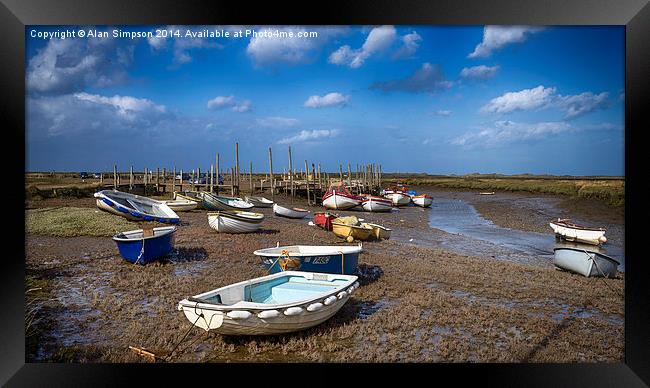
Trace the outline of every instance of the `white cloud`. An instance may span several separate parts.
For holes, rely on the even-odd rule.
[[[337,136],[339,130],[333,129],[335,130],[314,130],[310,131],[304,130],[293,136],[279,140],[277,144],[291,144],[300,142],[313,141],[318,139],[329,138]]]
[[[393,57],[396,58],[408,58],[412,56],[416,52],[419,47],[419,44],[422,39],[420,35],[413,31],[412,33],[402,36],[403,46],[398,49],[395,53]]]
[[[336,106],[344,106],[349,102],[350,97],[337,92],[333,92],[327,94],[323,96],[313,95],[308,98],[304,103],[304,107],[314,108],[318,108]]]
[[[236,101],[233,95],[228,96],[218,96],[212,99],[207,102],[207,108],[210,110],[217,110],[226,108],[230,108],[236,112],[242,113],[250,111],[252,107],[252,104],[250,100],[244,100],[240,102]]]
[[[512,43],[519,43],[523,42],[532,34],[544,30],[540,27],[522,26],[485,26],[484,28],[483,41],[475,47],[474,51],[468,55],[468,58],[480,58],[489,57],[492,53],[492,52]]]
[[[263,127],[280,128],[289,127],[297,125],[299,121],[295,118],[273,117],[267,117],[265,118],[260,118],[256,120],[257,124]]]
[[[436,115],[446,117],[450,116],[452,113],[452,111],[448,110],[439,110],[433,113]]]
[[[404,79],[386,81],[374,83],[371,87],[373,89],[379,89],[385,91],[402,91],[415,93],[424,92],[432,92],[449,88],[454,84],[450,81],[446,80],[439,65],[435,64],[425,63],[411,75]]]
[[[293,38],[286,37],[264,36],[259,35],[252,37],[246,49],[246,53],[250,56],[256,65],[270,65],[280,63],[296,64],[311,62],[315,57],[316,53],[320,47],[334,37],[344,34],[348,29],[344,27],[270,27],[266,26],[262,29],[256,30],[258,32],[279,30],[280,32],[293,33]],[[318,32],[318,37],[297,37],[298,32],[313,32]]]
[[[501,146],[515,142],[519,142],[529,140],[538,140],[551,135],[556,135],[564,132],[573,131],[574,129],[571,125],[565,122],[518,123],[510,121],[496,121],[493,127],[483,128],[477,132],[467,133],[452,140],[450,144],[471,148],[481,147],[486,148]]]
[[[28,93],[57,94],[66,94],[82,90],[87,86],[98,87],[110,86],[123,82],[127,77],[124,67],[129,65],[133,47],[127,45],[116,49],[113,40],[103,38],[95,40],[56,39],[51,40],[30,59],[26,71],[26,83]]]
[[[463,78],[475,80],[486,80],[494,77],[499,69],[498,65],[490,67],[483,65],[476,66],[467,68],[467,67],[462,69],[460,75]]]
[[[546,87],[540,85],[538,87],[530,89],[525,89],[518,92],[509,92],[493,99],[479,110],[482,112],[497,113],[508,113],[517,110],[527,110],[537,108],[544,107],[551,103],[552,97],[556,90],[554,87],[544,88]]]
[[[509,113],[518,110],[544,109],[549,108],[556,108],[565,113],[564,119],[572,119],[583,115],[598,109],[605,109],[609,107],[608,92],[603,92],[597,95],[590,92],[586,92],[576,95],[557,95],[555,87],[545,87],[541,85],[535,88],[527,89],[516,92],[509,92],[493,99],[479,110],[484,113]]]
[[[186,36],[188,31],[196,34],[200,33],[209,28],[214,30],[214,26],[193,26],[189,28],[182,26],[171,25],[160,28],[174,33],[178,30],[180,36],[170,35],[167,37],[148,37],[147,41],[150,47],[155,51],[159,51],[167,48],[167,42],[172,40],[173,62],[173,68],[192,61],[191,51],[195,49],[210,48],[223,48],[212,39],[208,37],[200,37],[191,35]]]
[[[387,49],[392,44],[396,37],[396,29],[392,26],[381,26],[372,29],[361,48],[359,49],[352,49],[347,44],[341,47],[330,55],[328,61],[330,63],[340,65],[346,65],[352,68],[357,68],[363,65],[364,61],[373,54]],[[415,49],[417,49],[417,43],[411,42],[411,46],[415,45]],[[409,39],[414,39],[414,36]]]
[[[564,121],[556,122],[523,123],[508,121],[496,121],[492,127],[482,127],[476,132],[471,132],[455,138],[450,141],[451,144],[468,148],[493,148],[502,146],[517,142],[523,142],[543,139],[562,134],[579,132],[584,131],[612,131],[621,130],[620,126],[614,125],[610,123],[591,124],[576,126]]]
[[[28,129],[51,136],[67,134],[124,131],[136,132],[144,130],[155,131],[157,123],[175,118],[167,110],[165,106],[157,104],[148,99],[117,95],[111,96],[104,96],[82,92],[78,93],[56,96],[43,96],[35,98],[28,98],[27,103],[28,118],[27,123]]]
[[[578,95],[558,96],[556,104],[561,110],[565,111],[565,119],[571,119],[577,117],[598,109],[603,109],[609,106],[608,99],[608,92],[603,92],[596,95],[590,92],[585,92]]]

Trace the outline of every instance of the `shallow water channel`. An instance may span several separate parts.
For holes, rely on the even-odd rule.
[[[600,248],[592,245],[576,244],[557,241],[549,226],[549,233],[541,233],[517,230],[501,227],[482,217],[471,204],[459,199],[435,198],[429,211],[429,226],[454,236],[437,236],[434,232],[430,235],[416,236],[411,236],[396,234],[398,239],[411,243],[438,246],[463,254],[482,256],[528,263],[547,265],[552,263],[553,255],[553,248],[561,246],[572,246],[600,252],[608,255],[616,259],[621,263],[619,270],[624,272],[624,250],[622,246],[608,243]]]

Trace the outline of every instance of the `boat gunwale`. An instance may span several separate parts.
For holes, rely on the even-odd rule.
[[[138,242],[138,241],[154,239],[163,237],[176,232],[178,227],[174,225],[172,226],[154,227],[154,236],[148,236],[140,238],[121,238],[116,236],[121,234],[132,233],[144,233],[144,229],[137,229],[129,231],[121,232],[115,234],[112,238],[114,241],[125,242]],[[166,230],[157,236],[155,234],[155,229],[169,229],[171,230]]]
[[[340,256],[341,253],[345,254],[351,254],[360,253],[364,251],[362,245],[346,245],[338,246],[330,245],[320,246],[298,245],[292,245],[288,246],[282,246],[258,249],[252,253],[257,256],[270,257],[276,257],[279,255],[276,253],[264,252],[261,251],[273,249],[288,250],[285,248],[290,248],[295,247],[299,249],[301,247],[330,247],[337,250],[330,253],[324,252],[313,252],[315,253],[307,252],[292,252],[288,251],[288,256],[301,257],[321,256],[328,255],[335,255]],[[340,248],[346,248],[347,252],[343,252]]]
[[[621,262],[614,258],[605,254],[598,252],[592,251],[585,249],[581,249],[570,247],[556,247],[558,248],[554,248],[554,252],[560,250],[565,250],[578,252],[588,254],[586,255],[593,254],[599,256],[600,256],[606,259],[614,262],[618,265],[621,265]]]
[[[606,228],[593,228],[571,223],[566,221],[556,220],[552,221],[550,221],[550,224],[571,229],[590,231],[606,232]]]

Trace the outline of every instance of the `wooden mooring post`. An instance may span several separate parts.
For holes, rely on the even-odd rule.
[[[310,192],[310,188],[309,186],[310,182],[309,177],[308,162],[309,161],[305,160],[305,174],[307,185],[307,195],[308,205],[311,205]]]
[[[288,149],[289,163],[290,185],[291,185],[291,203],[293,203],[294,191],[294,175],[292,165],[292,156],[291,149],[290,145]]]
[[[216,192],[218,195],[219,191],[219,176],[220,172],[219,159],[219,154],[217,151],[216,156],[216,165],[215,169],[216,173],[216,184],[217,182]]]
[[[272,150],[270,146],[269,149],[269,169],[270,167],[269,174],[270,172],[271,191],[272,201],[275,202],[274,198],[275,190],[275,185],[273,173],[272,158]]]
[[[239,158],[238,145],[238,141],[236,144],[236,169],[235,173],[237,184],[237,192],[239,195],[240,177],[240,169]]]
[[[131,190],[133,189],[134,179],[133,169],[133,165],[132,164],[130,168],[129,181],[129,190]]]
[[[250,167],[249,176],[250,188],[251,196],[253,193],[253,186],[252,169],[252,161],[250,161]]]

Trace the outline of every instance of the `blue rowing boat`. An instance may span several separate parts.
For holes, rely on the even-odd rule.
[[[115,190],[102,190],[94,194],[98,208],[111,213],[122,216],[130,220],[139,221],[153,221],[163,223],[175,224],[179,222],[179,216],[163,202],[140,196]]]
[[[143,229],[121,232],[113,236],[113,239],[116,243],[121,256],[127,261],[136,264],[141,264],[143,265],[156,260],[168,254],[172,251],[174,243],[175,233],[177,229],[175,225],[174,226],[158,227],[151,229]]]
[[[292,270],[312,272],[351,275],[356,273],[358,269],[358,258],[359,254],[362,250],[362,244],[356,246],[312,246],[298,245],[269,248],[257,250],[253,253],[261,257],[263,265],[270,273],[274,273]]]

